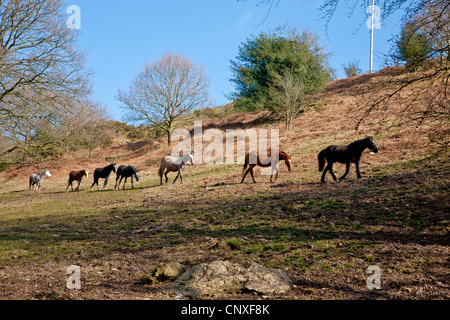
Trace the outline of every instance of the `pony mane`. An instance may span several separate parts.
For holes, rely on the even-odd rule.
[[[135,173],[140,172],[135,168],[136,167],[130,166],[133,172]]]
[[[364,138],[359,140],[357,140],[349,144],[348,146],[352,146],[360,144],[367,140],[369,140],[369,137]]]
[[[280,155],[282,155],[289,159],[290,157],[290,155],[286,152],[282,150],[278,153],[280,153]]]

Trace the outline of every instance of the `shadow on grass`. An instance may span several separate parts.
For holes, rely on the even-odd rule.
[[[265,194],[227,199],[214,199],[213,203],[205,203],[194,197],[190,200],[191,204],[187,208],[185,201],[173,201],[169,202],[153,200],[149,207],[143,204],[139,209],[125,207],[111,210],[100,210],[91,215],[76,216],[76,212],[69,217],[50,215],[40,218],[23,218],[19,221],[9,220],[3,224],[0,239],[4,241],[24,241],[44,243],[48,240],[53,244],[75,239],[80,240],[93,240],[104,242],[127,241],[131,239],[133,230],[142,227],[150,228],[140,235],[151,238],[158,234],[158,240],[170,246],[171,241],[178,238],[177,244],[187,241],[196,241],[204,237],[222,239],[230,237],[261,237],[273,242],[288,232],[298,241],[348,239],[372,242],[388,242],[449,245],[449,235],[444,232],[431,232],[429,227],[440,226],[443,231],[447,226],[449,204],[442,197],[449,191],[441,188],[433,189],[433,196],[423,194],[423,187],[417,187],[415,178],[419,181],[425,173],[403,174],[390,176],[388,181],[378,178],[360,180],[353,185],[349,183],[343,188],[327,188],[320,184],[304,184],[313,188],[300,192],[288,192],[277,194]],[[135,190],[144,190],[160,186],[137,186]],[[113,189],[102,189],[94,192],[119,192]],[[231,184],[218,183],[209,187],[224,187]],[[276,184],[272,188],[282,188],[285,184]],[[411,182],[409,186],[404,184],[405,179]],[[429,188],[435,187],[434,183],[430,182]],[[121,190],[133,193],[133,189]],[[50,194],[66,194],[66,191]],[[190,196],[183,194],[180,198]],[[275,224],[286,225],[281,227]]]
[[[44,217],[32,217],[4,220],[0,228],[0,242],[4,264],[25,263],[26,259],[37,260],[47,260],[53,257],[88,262],[94,259],[109,259],[119,254],[134,254],[150,256],[163,252],[185,253],[194,259],[201,260],[213,255],[244,260],[256,257],[263,263],[275,261],[281,265],[288,254],[291,262],[296,262],[295,250],[301,254],[313,252],[312,262],[319,256],[322,262],[332,259],[347,259],[351,256],[357,256],[364,265],[372,260],[364,260],[365,254],[374,250],[379,257],[384,251],[376,251],[374,247],[392,244],[448,247],[450,241],[448,233],[448,171],[443,170],[438,178],[432,170],[380,176],[338,184],[305,183],[302,191],[283,191],[283,185],[273,184],[278,193],[271,192],[254,194],[243,185],[240,193],[239,183],[234,183],[233,191],[236,195],[230,198],[204,198],[190,193],[194,188],[188,188],[173,201],[167,201],[162,197],[152,197],[151,203],[144,199],[136,199],[137,205],[132,207],[117,201],[117,207],[100,208],[93,212],[74,211],[67,215],[49,214]],[[383,293],[361,291],[348,284],[319,277],[326,273],[319,270],[319,276],[312,280],[300,279],[297,284],[302,288],[307,287],[314,289],[326,288],[338,292],[347,293],[355,298],[384,298]],[[443,269],[446,262],[436,256],[432,266]],[[330,254],[326,252],[325,243],[335,244]],[[23,258],[10,258],[24,252],[28,253]],[[141,191],[159,186],[139,186]],[[222,183],[209,185],[217,188],[226,187]],[[428,256],[419,257],[415,254],[413,259],[426,260]],[[233,249],[227,244],[236,239]],[[437,277],[441,282],[445,283],[445,277]],[[316,247],[315,251],[308,251],[311,246]],[[127,194],[133,194],[132,190],[127,189]],[[386,286],[396,286],[387,282]]]

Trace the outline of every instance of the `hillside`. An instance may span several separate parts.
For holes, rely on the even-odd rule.
[[[292,131],[286,132],[282,123],[270,121],[266,112],[233,114],[224,107],[194,114],[184,120],[188,130],[192,130],[194,120],[201,120],[204,128],[233,129],[244,128],[279,129],[280,147],[293,157],[294,171],[288,172],[284,163],[280,163],[280,175],[277,183],[269,183],[269,177],[256,173],[257,184],[252,184],[250,177],[241,185],[242,165],[197,165],[185,168],[183,184],[171,184],[176,174],[169,174],[169,184],[160,187],[157,172],[161,157],[172,152],[164,140],[129,143],[116,141],[111,148],[98,150],[89,159],[84,152],[65,155],[62,159],[41,164],[41,168],[49,168],[53,175],[45,180],[40,193],[28,191],[28,176],[40,169],[29,167],[14,168],[0,174],[0,299],[175,299],[162,291],[171,281],[153,284],[146,281],[156,265],[174,260],[188,266],[221,259],[239,262],[256,262],[266,267],[283,269],[295,284],[286,295],[266,297],[247,292],[225,295],[218,298],[277,299],[449,299],[450,285],[448,278],[449,236],[449,166],[446,158],[428,162],[416,162],[430,154],[431,147],[428,133],[435,123],[424,123],[419,126],[413,121],[398,122],[397,117],[403,110],[402,97],[392,99],[386,109],[375,110],[355,129],[374,97],[383,94],[382,88],[398,71],[392,67],[379,72],[331,82],[323,92],[313,97],[313,102],[294,122]],[[361,163],[362,180],[357,180],[353,164],[345,182],[334,183],[328,174],[326,184],[321,184],[316,154],[330,144],[345,144],[372,135],[380,150],[376,155],[365,150]],[[89,192],[92,176],[82,182],[80,192],[65,192],[68,171],[85,168],[92,172],[97,167],[104,167],[111,162],[134,165],[140,170],[141,178],[135,190],[115,191],[113,177],[105,190]],[[66,268],[73,264],[81,266],[83,277],[82,290],[70,291],[65,288]],[[378,264],[382,271],[382,289],[373,291],[366,288],[367,267]],[[334,169],[338,177],[344,172],[346,166],[337,164]]]

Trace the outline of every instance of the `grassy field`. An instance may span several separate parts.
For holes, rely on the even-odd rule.
[[[171,184],[174,174],[167,185],[159,186],[158,167],[161,157],[171,151],[162,141],[140,142],[116,145],[109,149],[96,151],[93,159],[69,154],[59,161],[42,164],[54,174],[45,180],[40,192],[28,191],[28,177],[36,168],[16,168],[0,174],[0,299],[180,299],[164,292],[171,282],[152,283],[148,281],[154,268],[163,262],[177,261],[189,266],[222,259],[243,263],[253,261],[267,267],[284,270],[293,282],[292,290],[281,296],[261,296],[250,292],[207,298],[248,299],[450,299],[449,264],[449,190],[450,182],[448,157],[429,162],[418,162],[429,154],[426,125],[392,125],[401,105],[392,104],[389,110],[374,114],[355,131],[355,123],[364,110],[357,108],[367,87],[367,82],[380,83],[383,73],[334,82],[317,99],[318,105],[296,118],[292,132],[284,132],[282,123],[267,122],[261,113],[234,114],[228,109],[208,110],[208,115],[203,114],[204,126],[218,129],[260,127],[280,129],[280,147],[293,156],[294,171],[289,173],[283,163],[277,183],[269,183],[269,177],[256,173],[257,184],[251,183],[250,177],[241,185],[242,169],[241,165],[189,165],[184,172],[184,183]],[[331,144],[345,144],[370,134],[374,137],[381,151],[375,155],[364,151],[361,166],[363,179],[357,180],[353,165],[346,180],[335,184],[328,175],[326,184],[319,183],[321,174],[317,169],[317,152]],[[140,169],[141,179],[134,190],[115,191],[113,178],[106,189],[88,191],[93,178],[83,181],[80,192],[65,192],[68,171],[87,167],[91,173],[95,167],[107,165],[110,161],[132,164]],[[72,265],[81,267],[81,290],[66,289],[67,268]],[[368,267],[374,265],[381,269],[381,290],[367,289]],[[335,165],[336,176],[343,173],[345,165]],[[192,126],[191,120],[186,119],[186,127]]]
[[[135,190],[114,191],[112,181],[105,190],[90,191],[86,180],[80,192],[64,192],[66,180],[62,178],[45,181],[41,193],[14,189],[25,189],[15,184],[6,184],[0,195],[0,296],[4,299],[172,299],[161,291],[168,283],[149,284],[145,280],[159,263],[174,260],[190,265],[220,259],[238,262],[254,261],[268,267],[284,270],[295,283],[290,293],[275,299],[449,299],[448,266],[449,259],[448,214],[449,165],[445,162],[427,166],[404,162],[383,166],[363,167],[364,179],[356,181],[352,176],[346,182],[318,184],[320,173],[297,171],[290,173],[283,167],[278,183],[268,183],[268,177],[257,176],[258,184],[238,183],[242,169],[238,166],[197,166],[186,169],[184,184],[160,186],[155,173],[144,172]],[[82,271],[82,290],[66,290],[66,268],[71,265],[80,266]],[[380,266],[382,275],[382,289],[373,291],[366,289],[367,269],[371,265]],[[247,293],[239,297],[262,298]]]

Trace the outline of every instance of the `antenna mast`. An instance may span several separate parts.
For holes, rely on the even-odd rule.
[[[370,49],[370,73],[374,72],[373,71],[373,42],[374,24],[374,0],[372,0],[372,7],[371,24],[371,32]]]

